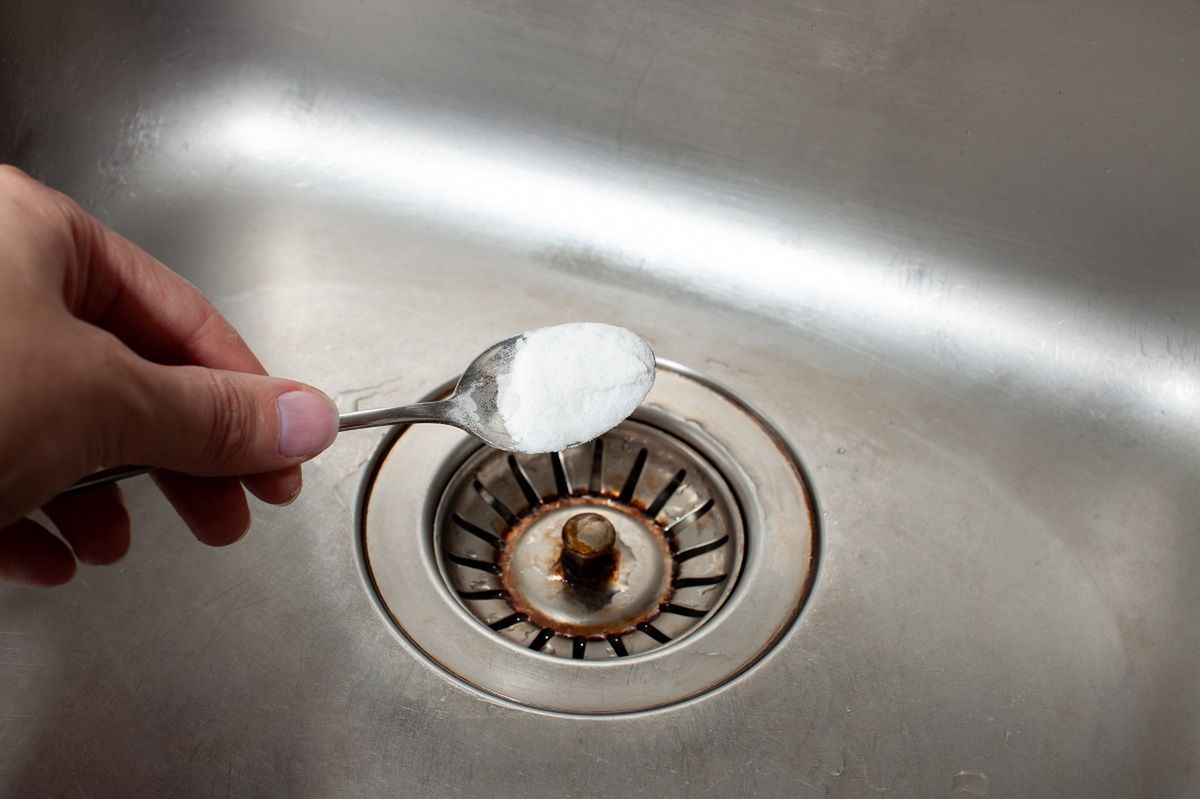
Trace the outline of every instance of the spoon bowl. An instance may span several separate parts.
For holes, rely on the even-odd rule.
[[[459,428],[479,438],[493,447],[507,451],[519,451],[519,447],[507,429],[498,407],[499,379],[511,363],[517,344],[522,336],[518,335],[503,340],[485,349],[465,369],[450,397],[445,399],[396,407],[349,412],[340,416],[339,431],[398,424],[423,422],[448,424]]]

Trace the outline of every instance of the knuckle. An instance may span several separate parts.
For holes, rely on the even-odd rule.
[[[47,187],[12,165],[0,164],[0,210],[5,218],[17,223],[18,243],[24,243],[38,262],[57,264],[77,253],[81,245],[86,243],[86,226],[83,222],[88,218],[77,205],[63,195]]]
[[[206,391],[210,404],[210,428],[208,437],[202,450],[202,458],[215,469],[223,470],[244,459],[251,450],[254,413],[251,405],[228,377],[212,370],[202,369],[201,373],[207,384]]]
[[[14,165],[5,163],[0,163],[0,184],[6,185],[20,185],[32,179],[26,173]]]

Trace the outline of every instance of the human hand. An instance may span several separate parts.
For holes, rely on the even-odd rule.
[[[55,585],[69,580],[79,562],[104,565],[120,559],[129,547],[130,523],[119,488],[112,483],[56,498],[56,492],[99,468],[132,463],[161,467],[152,477],[199,541],[218,547],[242,537],[251,520],[243,487],[268,504],[287,504],[301,489],[300,464],[326,448],[337,434],[337,410],[330,399],[309,385],[270,377],[237,333],[195,287],[86,213],[76,203],[11,167],[0,165],[0,579],[27,585]],[[41,506],[63,538],[24,515]]]

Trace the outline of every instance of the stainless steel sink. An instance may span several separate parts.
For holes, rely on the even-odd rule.
[[[370,0],[327,2],[96,3],[19,0],[6,6],[0,26],[0,156],[68,193],[207,291],[274,372],[323,386],[347,408],[413,400],[437,387],[483,346],[525,328],[581,318],[617,322],[643,332],[660,355],[725,388],[764,419],[798,458],[811,488],[821,548],[811,595],[773,648],[726,684],[681,703],[615,716],[548,712],[478,689],[432,665],[381,612],[361,564],[358,496],[384,432],[349,433],[307,468],[305,494],[289,509],[258,508],[251,536],[228,550],[199,546],[142,478],[128,486],[136,543],[119,567],[85,568],[65,589],[0,591],[0,793],[25,796],[817,796],[1192,797],[1200,761],[1200,95],[1200,10],[1194,2],[766,2]]]

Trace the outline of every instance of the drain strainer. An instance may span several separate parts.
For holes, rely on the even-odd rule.
[[[743,530],[740,506],[717,469],[681,439],[644,421],[631,419],[593,443],[543,456],[514,456],[483,446],[458,468],[438,509],[435,524],[439,565],[449,586],[468,611],[496,633],[538,651],[564,658],[591,659],[636,656],[678,641],[713,615],[736,581],[742,560]],[[572,557],[573,525],[590,523],[607,536],[601,547]]]
[[[729,681],[759,659],[791,624],[809,589],[818,544],[807,489],[796,461],[780,437],[760,417],[726,391],[674,365],[660,362],[656,386],[633,417],[595,442],[543,456],[510,455],[483,445],[453,428],[424,425],[399,431],[385,442],[376,457],[360,508],[363,562],[382,609],[407,641],[444,671],[494,695],[536,708],[573,713],[627,713],[682,701]]]

